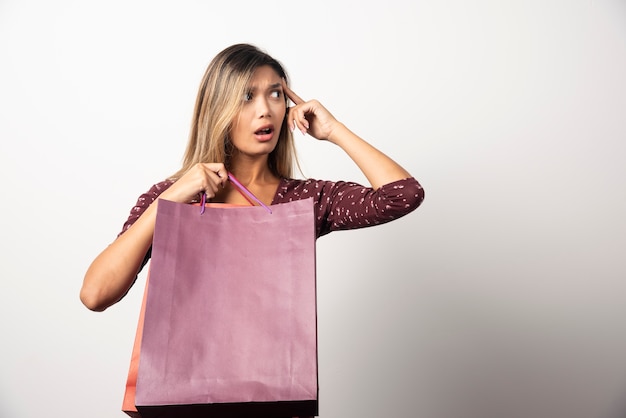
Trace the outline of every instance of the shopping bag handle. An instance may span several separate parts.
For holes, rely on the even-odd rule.
[[[251,192],[232,175],[232,173],[228,172],[228,178],[236,187],[239,192],[253,205],[252,199],[258,203],[263,207],[271,214],[272,210]],[[203,191],[201,201],[201,208],[200,213],[203,214],[205,210],[206,198],[206,193]]]

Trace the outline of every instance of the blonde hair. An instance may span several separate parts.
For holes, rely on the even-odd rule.
[[[244,95],[247,90],[254,71],[261,66],[270,66],[282,78],[288,81],[287,75],[282,65],[268,54],[249,44],[236,44],[225,49],[215,56],[208,66],[202,79],[196,100],[189,138],[181,169],[170,178],[174,180],[178,179],[197,163],[223,162],[229,171],[233,146],[230,140],[230,131],[233,120],[242,108]],[[280,178],[290,178],[293,174],[294,164],[298,164],[291,130],[287,127],[287,119],[285,116],[276,147],[268,156],[268,166],[272,173]]]

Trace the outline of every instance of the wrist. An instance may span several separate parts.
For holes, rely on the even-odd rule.
[[[336,122],[336,125],[331,129],[327,138],[328,141],[336,145],[341,146],[342,143],[351,133],[347,127],[341,122]]]

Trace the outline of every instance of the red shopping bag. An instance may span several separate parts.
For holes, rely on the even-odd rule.
[[[199,207],[162,200],[158,203],[137,380],[135,404],[142,417],[276,417],[317,416],[318,404],[315,270],[315,239],[313,205],[310,199],[271,206],[271,214],[262,207],[207,208],[202,215]]]
[[[135,405],[136,383],[139,363],[140,351],[142,337],[145,312],[145,307],[149,278],[149,273],[145,287],[140,313],[136,333],[132,351],[131,360],[124,395],[122,406],[122,411],[134,418],[142,418]]]

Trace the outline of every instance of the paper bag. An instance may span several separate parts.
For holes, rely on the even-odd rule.
[[[135,403],[142,417],[273,417],[314,416],[318,409],[315,259],[315,240],[313,202],[309,199],[271,206],[271,214],[262,207],[207,208],[202,215],[198,207],[160,199],[158,204],[138,373]]]

